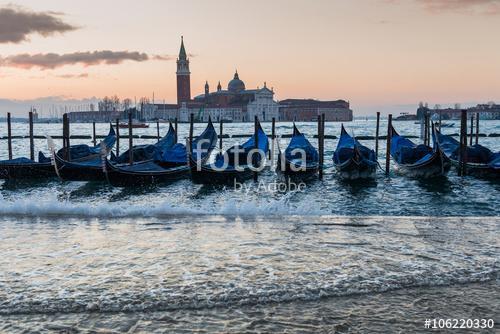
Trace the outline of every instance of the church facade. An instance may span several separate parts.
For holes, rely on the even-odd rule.
[[[253,121],[256,115],[262,121],[271,121],[273,117],[278,121],[279,113],[279,105],[274,99],[274,91],[268,88],[265,82],[264,87],[260,88],[247,90],[244,83],[239,77],[237,70],[232,80],[228,82],[227,89],[223,90],[219,81],[216,91],[210,92],[208,81],[205,85],[205,93],[195,97],[194,101],[204,106],[205,114],[204,120],[208,119],[208,115],[216,119],[222,119],[227,121],[246,122]]]
[[[188,122],[192,113],[196,121],[207,121],[210,116],[213,121],[242,122],[253,122],[256,115],[261,121],[270,121],[274,118],[279,121],[279,104],[274,99],[274,90],[268,88],[266,82],[262,88],[246,89],[245,84],[240,78],[237,71],[224,90],[219,80],[216,90],[211,92],[207,81],[204,88],[204,93],[197,96],[192,99],[191,94],[189,59],[187,55],[183,40],[181,38],[181,45],[177,62],[177,104],[147,104],[140,106],[145,118],[151,118],[170,120],[177,119],[182,122]]]

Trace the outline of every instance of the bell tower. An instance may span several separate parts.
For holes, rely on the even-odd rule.
[[[189,60],[186,53],[183,41],[183,37],[181,35],[181,45],[179,55],[177,61],[177,69],[176,73],[177,77],[177,102],[179,105],[183,102],[187,102],[191,100],[190,85],[190,79]]]

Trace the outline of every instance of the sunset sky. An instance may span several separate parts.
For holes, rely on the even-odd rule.
[[[277,99],[292,98],[345,99],[350,101],[356,115],[392,111],[399,106],[416,106],[420,100],[435,104],[500,101],[500,0],[312,0],[196,1],[192,0],[174,1],[147,0],[93,1],[32,0],[4,2],[0,0],[0,100],[0,112],[7,112],[5,102],[43,98],[72,99],[76,100],[115,94],[122,98],[151,97],[154,91],[157,102],[175,102],[175,58],[179,52],[180,36],[184,36],[187,52],[191,54],[191,78],[192,96],[201,93],[206,79],[214,90],[218,81],[225,87],[236,69],[248,88],[262,86],[264,81],[275,90]]]

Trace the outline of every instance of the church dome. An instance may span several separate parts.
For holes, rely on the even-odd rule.
[[[229,82],[228,86],[228,90],[231,92],[240,92],[244,90],[245,90],[245,85],[243,81],[239,79],[239,77],[237,71],[236,71],[233,79]]]

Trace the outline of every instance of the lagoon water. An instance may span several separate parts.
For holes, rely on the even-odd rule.
[[[290,332],[294,333],[425,332],[424,320],[428,318],[491,318],[500,324],[500,182],[469,177],[459,178],[453,169],[447,178],[429,181],[405,178],[394,173],[387,179],[380,170],[376,182],[339,182],[332,167],[331,156],[338,140],[326,140],[326,169],[323,181],[310,181],[304,192],[277,190],[270,186],[277,180],[274,171],[265,170],[257,183],[247,182],[245,191],[192,184],[188,179],[165,185],[136,189],[113,188],[104,183],[64,182],[49,179],[33,182],[0,182],[0,332],[121,332],[140,333],[163,332]],[[375,135],[375,120],[357,120],[345,126],[356,135]],[[35,134],[61,135],[61,124],[35,124]],[[418,135],[420,127],[412,122],[394,122],[400,134]],[[249,124],[225,124],[223,132],[231,134],[251,133]],[[481,133],[500,133],[500,121],[481,121]],[[14,156],[27,155],[28,139],[13,141]],[[91,135],[91,124],[71,124],[72,134]],[[480,137],[480,143],[500,151],[500,138]],[[317,131],[314,123],[298,123],[300,130],[310,136]],[[27,135],[27,124],[13,123],[13,135]],[[326,134],[339,135],[340,123],[327,123]],[[292,123],[278,123],[278,135],[291,133]],[[136,134],[156,134],[156,125],[148,129],[133,129]],[[36,140],[36,149],[48,152],[45,140]],[[0,159],[6,158],[6,140],[0,142]],[[180,124],[180,139],[187,135],[187,124]],[[98,134],[106,134],[108,125],[97,124]],[[454,121],[456,127],[444,129],[444,133],[458,133],[458,122]],[[380,162],[385,154],[385,141],[380,141]],[[242,139],[227,139],[223,145],[227,147]],[[195,135],[204,128],[205,124],[195,124]],[[385,134],[386,123],[381,121],[381,134]],[[279,147],[286,147],[287,139],[282,138]],[[165,133],[168,125],[161,123],[161,132]],[[122,151],[129,143],[121,139]],[[366,140],[365,145],[373,147],[374,141]],[[71,143],[90,143],[86,139]],[[134,140],[140,143],[152,140]]]

